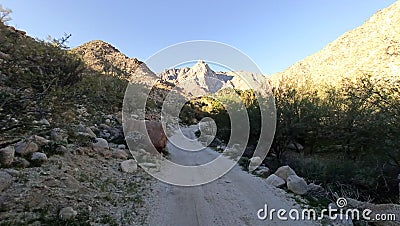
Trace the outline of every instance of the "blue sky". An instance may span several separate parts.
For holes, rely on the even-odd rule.
[[[319,50],[345,32],[360,25],[378,10],[387,7],[396,0],[374,0],[370,1],[360,0],[286,0],[222,1],[214,0],[194,1],[186,0],[156,1],[152,0],[144,1],[122,0],[118,1],[86,0],[53,1],[47,0],[36,1],[16,0],[1,0],[0,4],[13,10],[11,25],[15,26],[19,29],[27,31],[29,35],[43,39],[50,35],[54,37],[61,37],[65,33],[72,33],[69,45],[73,47],[94,39],[99,39],[110,43],[130,57],[136,57],[143,61],[159,50],[166,47],[180,42],[192,40],[211,40],[226,43],[239,49],[252,58],[265,74],[271,75],[284,69],[307,56]]]

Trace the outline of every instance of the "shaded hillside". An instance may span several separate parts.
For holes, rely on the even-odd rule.
[[[291,66],[285,71],[272,76],[277,112],[277,127],[271,152],[276,155],[281,164],[289,164],[310,180],[316,181],[345,196],[377,202],[397,202],[399,194],[398,174],[400,173],[400,144],[399,140],[400,100],[400,0],[389,7],[379,11],[361,26],[346,33],[320,51]]]
[[[376,76],[400,75],[400,0],[389,7],[379,11],[359,27],[347,32],[318,52],[298,62],[291,66],[283,72],[273,75],[273,80],[277,81],[282,77],[288,77],[302,81],[306,77],[310,76],[313,81],[317,83],[328,83],[333,84],[344,77],[350,77],[356,74],[364,73]]]

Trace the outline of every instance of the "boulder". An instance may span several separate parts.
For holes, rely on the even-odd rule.
[[[8,173],[4,171],[0,171],[0,192],[4,191],[5,190],[11,186],[13,180],[11,175]]]
[[[126,145],[122,144],[120,144],[116,147],[119,149],[126,149]]]
[[[109,145],[107,141],[105,139],[101,138],[96,138],[94,143],[92,143],[92,147],[94,151],[99,152],[101,152],[105,150],[109,150]]]
[[[152,143],[157,150],[157,151],[161,153],[165,148],[166,147],[167,139],[166,135],[162,127],[162,123],[161,122],[153,121],[146,121],[146,128],[150,139]]]
[[[287,181],[287,178],[292,175],[296,175],[295,171],[288,166],[283,166],[279,168],[278,168],[275,173],[275,175],[279,176],[281,178],[286,181]]]
[[[59,128],[55,128],[51,130],[51,139],[57,142],[67,142],[68,136],[67,132],[64,130]]]
[[[136,172],[138,167],[136,161],[132,159],[128,159],[130,160],[126,160],[122,162],[121,161],[120,167],[121,165],[121,170],[124,172],[128,173],[132,173]]]
[[[143,148],[147,150],[154,155],[158,153],[153,153],[154,147],[160,154],[164,149],[167,142],[167,138],[162,127],[161,122],[155,121],[150,121],[146,120],[144,124],[142,120],[129,120],[124,123],[124,130],[126,133],[126,138],[128,142],[132,142],[128,145],[132,147],[139,145]]]
[[[23,156],[26,155],[33,153],[38,151],[39,149],[38,145],[35,142],[31,141],[19,141],[15,146],[15,153],[16,153]]]
[[[263,166],[259,166],[253,173],[256,175],[260,176],[261,177],[265,177],[265,178],[269,176],[270,174],[270,169],[267,167]]]
[[[289,190],[296,194],[303,195],[307,193],[308,189],[308,187],[306,181],[302,178],[296,175],[290,175],[289,177],[288,175],[286,182],[287,182],[287,186]]]
[[[59,215],[60,219],[65,220],[69,220],[73,219],[77,215],[77,211],[76,211],[71,207],[66,207],[62,209],[61,209],[59,213]]]
[[[31,157],[30,159],[32,164],[35,166],[41,166],[44,162],[48,161],[46,160],[48,159],[46,154],[39,152],[34,152]]]
[[[12,164],[14,157],[15,150],[14,147],[10,146],[8,146],[8,147],[0,149],[0,165],[5,166],[10,166]]]
[[[266,179],[266,183],[269,185],[271,185],[275,187],[283,187],[281,186],[285,185],[285,181],[281,178],[275,175],[276,174],[272,174]]]
[[[34,135],[30,137],[30,140],[34,141],[34,142],[40,146],[42,146],[47,144],[51,141],[49,140],[46,139],[46,138],[36,135]]]
[[[109,147],[108,143],[105,139],[101,138],[96,138],[95,143],[92,144],[92,147],[95,152],[99,154],[105,158],[109,158],[113,155],[112,154]]]
[[[262,159],[259,157],[258,156],[250,158],[249,169],[249,171],[253,171],[254,170],[262,163]]]

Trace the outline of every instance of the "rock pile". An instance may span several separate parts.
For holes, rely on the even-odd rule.
[[[275,173],[270,175],[266,180],[266,183],[272,186],[280,188],[284,186],[286,184],[288,190],[296,194],[303,195],[308,194],[306,193],[324,192],[324,189],[320,186],[313,183],[307,184],[307,183],[303,178],[299,177],[293,169],[288,166],[283,166],[279,168],[278,168]]]

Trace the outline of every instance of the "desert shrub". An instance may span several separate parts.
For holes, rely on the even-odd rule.
[[[3,125],[0,131],[5,132],[4,137],[13,136],[10,132],[17,134],[24,134],[24,131],[29,131],[33,129],[41,130],[35,127],[32,122],[41,118],[49,114],[48,101],[47,97],[53,92],[57,90],[62,90],[64,91],[79,81],[84,68],[82,61],[76,56],[66,50],[45,41],[32,39],[23,33],[13,28],[0,23],[0,51],[1,55],[0,62],[0,73],[1,77],[0,96],[2,97],[0,103],[0,120]],[[18,131],[14,130],[18,127]]]
[[[368,74],[363,73],[350,77],[343,78],[340,84],[333,86],[322,86],[311,82],[299,84],[289,80],[284,80],[274,91],[276,99],[277,115],[277,128],[274,140],[273,151],[279,159],[286,150],[289,142],[297,142],[305,146],[303,153],[304,158],[299,159],[300,165],[294,165],[301,175],[311,180],[315,180],[335,188],[334,184],[339,183],[360,191],[360,196],[365,199],[371,198],[378,202],[385,202],[397,200],[398,192],[397,175],[400,171],[400,143],[397,138],[400,134],[399,128],[400,84],[399,78],[395,76],[372,76]]]

